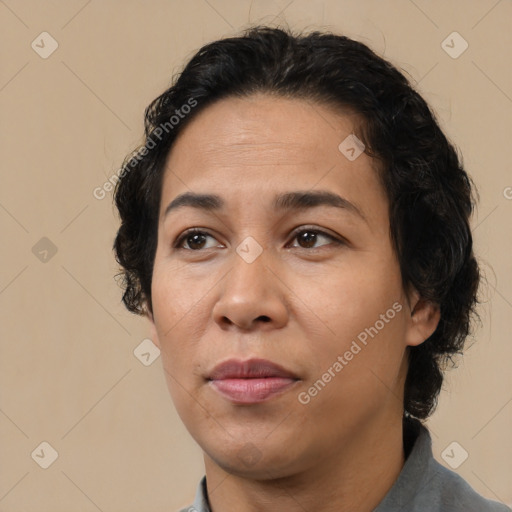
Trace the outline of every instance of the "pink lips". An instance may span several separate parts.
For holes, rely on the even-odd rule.
[[[278,365],[264,359],[253,359],[246,361],[231,359],[216,366],[209,376],[210,385],[225,397],[238,404],[249,404],[262,402],[286,390],[299,380],[295,375]]]

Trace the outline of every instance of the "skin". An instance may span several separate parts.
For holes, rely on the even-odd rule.
[[[152,288],[153,312],[149,314],[152,339],[160,349],[168,387],[177,411],[189,432],[203,450],[209,499],[213,512],[373,510],[389,491],[404,465],[402,438],[403,391],[407,367],[406,348],[422,343],[434,331],[440,318],[438,309],[402,287],[400,268],[389,237],[388,199],[377,177],[376,163],[364,153],[350,162],[337,147],[357,127],[356,116],[301,99],[286,99],[260,94],[244,98],[226,98],[202,110],[180,134],[169,155],[164,176]],[[209,386],[206,377],[216,364],[234,358],[245,360],[254,357],[272,360],[296,374],[301,379],[288,390],[260,404],[236,405]],[[308,390],[349,348],[359,333],[371,326],[397,302],[403,307],[308,404],[299,403],[298,394]],[[276,193],[313,190],[333,191],[357,206],[364,218],[347,209],[320,206],[306,210],[274,212],[270,205]],[[227,203],[222,210],[211,212],[185,207],[163,216],[166,206],[182,192],[218,193]],[[253,237],[264,251],[249,264],[235,250],[248,237]],[[178,248],[173,246],[186,229],[200,227],[208,236],[198,241],[190,237]],[[308,240],[294,229],[303,226],[323,231],[341,243],[321,234]]]

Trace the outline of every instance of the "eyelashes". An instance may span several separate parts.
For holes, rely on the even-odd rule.
[[[184,243],[189,241],[192,237],[212,238],[215,239],[213,235],[206,230],[201,228],[192,228],[183,232],[172,246],[177,249],[194,252],[202,252],[205,248],[196,249],[183,247]],[[302,234],[307,233],[315,236],[314,243],[320,239],[317,237],[323,237],[328,239],[335,244],[340,245],[346,245],[346,241],[313,226],[302,226],[291,233],[291,240],[295,240]],[[314,251],[320,249],[325,246],[329,246],[331,244],[325,244],[318,247],[305,247],[296,246],[294,247],[310,251]]]
[[[191,228],[183,233],[178,239],[172,247],[179,249],[183,249],[182,245],[184,241],[193,236],[200,236],[202,235],[213,238],[215,237],[206,231],[199,228]],[[190,250],[195,252],[199,252],[193,249],[186,249],[184,250]]]

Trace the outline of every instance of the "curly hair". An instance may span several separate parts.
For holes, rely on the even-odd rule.
[[[151,103],[145,111],[145,142],[134,156],[126,158],[115,189],[115,201],[121,221],[114,244],[116,259],[122,268],[123,302],[130,311],[141,315],[152,311],[151,288],[153,264],[156,251],[158,215],[165,160],[177,136],[197,113],[219,99],[227,97],[245,97],[258,92],[313,101],[350,110],[358,114],[362,121],[357,136],[364,144],[366,153],[380,163],[377,173],[389,198],[390,237],[399,262],[404,289],[415,288],[423,299],[440,307],[440,321],[434,333],[421,345],[408,348],[408,369],[404,393],[404,415],[426,419],[436,407],[446,363],[462,351],[471,327],[477,301],[479,269],[473,253],[469,219],[474,207],[472,184],[454,147],[440,129],[434,113],[401,72],[362,43],[341,35],[317,31],[306,34],[294,34],[289,30],[257,26],[245,31],[241,36],[222,39],[203,46],[190,60],[168,89]]]

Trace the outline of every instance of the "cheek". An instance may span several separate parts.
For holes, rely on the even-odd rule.
[[[174,387],[172,376],[182,381],[186,365],[192,361],[190,352],[192,348],[190,328],[191,319],[194,315],[193,298],[190,293],[184,293],[183,286],[177,278],[177,273],[167,270],[163,271],[161,266],[155,265],[152,287],[152,298],[154,321],[160,345],[161,355],[169,385]],[[174,395],[172,388],[170,393]]]
[[[404,340],[406,324],[404,314],[404,300],[399,269],[396,263],[391,259],[386,262],[356,263],[331,273],[329,279],[325,279],[321,287],[309,291],[307,303],[314,315],[305,308],[303,312],[315,321],[318,327],[314,330],[302,323],[302,328],[312,334],[310,341],[315,348],[311,360],[313,370],[310,377],[314,380],[326,373],[337,361],[338,356],[342,357],[343,371],[336,372],[337,378],[332,380],[358,388],[371,387],[379,379],[393,387],[399,371],[404,352]],[[303,287],[301,294],[306,293],[307,287]]]
[[[198,385],[199,376],[204,374],[203,362],[211,360],[214,356],[212,346],[201,344],[206,335],[206,330],[211,324],[211,313],[213,306],[211,299],[214,285],[218,278],[213,273],[202,275],[195,273],[192,277],[182,266],[164,261],[155,261],[153,276],[152,293],[154,318],[162,353],[162,358],[166,372],[175,377],[177,381],[170,380],[169,384],[173,387],[183,385],[190,393]],[[172,390],[173,397],[176,392]]]
[[[371,326],[397,302],[402,302],[402,291],[400,273],[398,267],[391,262],[364,261],[356,255],[352,261],[347,260],[335,268],[331,269],[322,276],[297,276],[293,287],[298,297],[305,299],[303,308],[316,316],[319,323],[324,325],[327,332],[332,335],[328,339],[334,337],[351,338],[366,328]],[[392,310],[389,315],[394,316]]]
[[[380,411],[401,406],[404,376],[402,369],[405,346],[400,341],[403,331],[403,311],[395,314],[395,310],[391,308],[392,313],[387,317],[388,323],[378,319],[365,321],[358,317],[350,327],[340,320],[338,336],[327,343],[317,347],[311,354],[308,378],[301,390],[302,394],[297,397],[301,405],[305,421],[311,420],[315,424],[333,424],[333,431],[342,431],[344,426],[353,426],[357,423],[364,423]]]
[[[201,308],[201,299],[205,293],[204,280],[199,278],[193,279],[187,278],[183,270],[177,264],[156,258],[154,267],[152,285],[152,298],[154,315],[159,331],[164,333],[164,340],[182,327],[183,322],[187,320],[187,317],[192,316]]]
[[[153,286],[153,306],[156,329],[160,341],[162,364],[169,393],[177,411],[183,422],[187,425],[197,420],[202,414],[201,408],[195,408],[200,401],[198,392],[201,370],[198,365],[198,348],[203,332],[197,328],[202,325],[198,316],[200,312],[200,303],[192,297],[190,293],[174,293],[174,287],[169,286],[168,276],[164,279],[157,273],[158,283]],[[177,289],[183,291],[182,286],[178,283]]]

